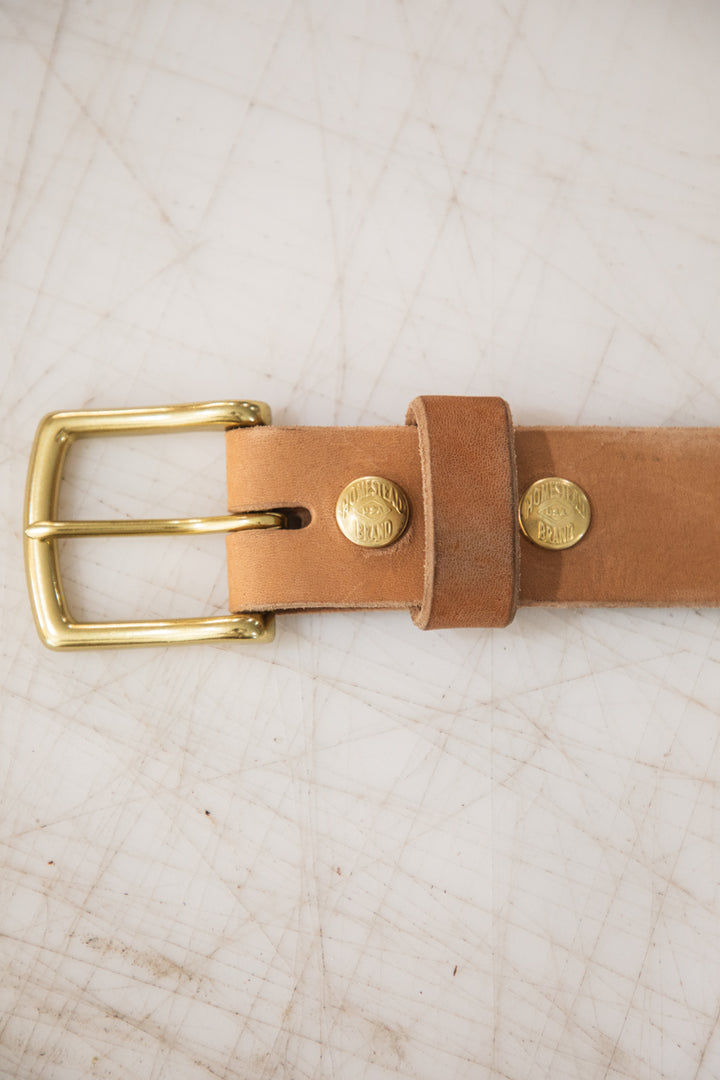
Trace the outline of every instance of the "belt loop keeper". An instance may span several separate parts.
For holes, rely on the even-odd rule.
[[[422,396],[414,399],[408,410],[407,423],[418,427],[422,468],[426,531],[424,593],[421,607],[413,612],[413,621],[422,629],[461,627],[504,627],[512,621],[517,607],[519,590],[519,526],[517,514],[517,481],[512,418],[506,401],[497,397]]]

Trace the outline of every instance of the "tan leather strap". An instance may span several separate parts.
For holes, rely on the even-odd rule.
[[[307,528],[227,535],[230,610],[262,611],[347,608],[410,608],[422,604],[423,591],[424,512],[422,480],[417,430],[411,427],[309,428],[260,427],[231,430],[227,436],[227,474],[229,509],[233,512],[265,508],[305,508],[311,517]],[[350,480],[367,475],[389,477],[405,490],[413,510],[406,533],[393,546],[375,550],[355,546],[340,532],[335,519],[337,497]]]
[[[312,519],[306,529],[235,534],[227,537],[231,611],[406,607],[424,627],[502,625],[512,616],[516,594],[521,605],[590,606],[720,606],[720,429],[515,428],[516,465],[513,469],[510,411],[497,399],[426,398],[413,403],[410,417],[421,427],[237,429],[227,435],[229,509],[235,511],[304,506]],[[593,521],[585,539],[566,551],[546,551],[517,536],[517,497],[531,481],[552,474],[574,480],[589,494]],[[413,507],[409,527],[397,544],[375,550],[356,547],[342,535],[334,519],[337,496],[350,480],[369,474],[384,476],[403,486]]]
[[[688,428],[526,427],[515,430],[519,491],[538,477],[559,475],[576,481],[589,496],[593,520],[587,535],[574,547],[562,552],[544,551],[523,539],[521,553],[521,604],[569,606],[720,606],[720,429]]]

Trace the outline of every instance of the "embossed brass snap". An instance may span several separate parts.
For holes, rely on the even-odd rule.
[[[588,530],[591,520],[591,510],[587,495],[576,483],[560,477],[548,477],[537,480],[529,486],[522,496],[519,505],[519,520],[522,531],[529,540],[540,547],[551,550],[561,550],[569,548],[579,542]]]
[[[353,543],[361,547],[376,548],[385,547],[397,541],[404,531],[409,520],[410,504],[405,492],[394,482],[378,476],[365,476],[354,480],[343,489],[336,503],[336,520],[343,534]]]

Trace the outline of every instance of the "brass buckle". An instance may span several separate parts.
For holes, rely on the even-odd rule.
[[[62,538],[88,536],[210,533],[282,528],[287,524],[283,513],[263,512],[185,519],[97,521],[55,521],[63,462],[70,446],[76,438],[173,432],[205,428],[223,429],[271,423],[270,408],[262,402],[231,402],[204,403],[142,409],[63,412],[47,415],[38,428],[30,460],[26,493],[24,543],[28,585],[35,621],[42,641],[52,649],[193,643],[232,639],[268,642],[274,638],[274,617],[269,614],[244,614],[215,617],[133,622],[91,623],[75,622],[67,608],[59,568],[56,541]]]

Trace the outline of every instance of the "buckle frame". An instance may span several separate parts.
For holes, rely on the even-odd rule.
[[[105,623],[76,622],[69,611],[61,579],[56,541],[65,537],[90,536],[215,533],[260,528],[276,529],[286,527],[285,515],[272,511],[202,518],[101,521],[56,521],[63,462],[70,446],[78,438],[190,431],[200,428],[225,429],[271,424],[271,412],[264,402],[226,401],[137,409],[60,412],[46,416],[40,424],[34,441],[27,477],[24,524],[24,552],[29,595],[38,632],[45,645],[52,649],[183,644],[225,640],[272,642],[274,635],[274,615],[252,613],[213,617]]]

